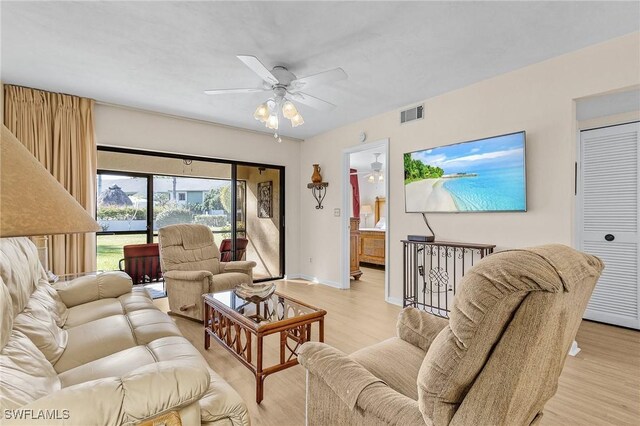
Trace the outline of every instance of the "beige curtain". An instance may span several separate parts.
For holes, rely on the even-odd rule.
[[[95,190],[96,168],[96,146],[94,130],[93,111],[94,100],[11,85],[4,85],[4,123],[15,135],[90,214],[95,217],[96,194]],[[58,235],[49,237],[49,266],[56,275],[94,271],[96,267],[96,250],[95,233],[88,234]],[[25,188],[25,197],[29,196],[28,188]]]

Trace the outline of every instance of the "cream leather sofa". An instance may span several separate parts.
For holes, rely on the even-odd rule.
[[[0,239],[0,301],[1,317],[0,340],[0,424],[35,424],[108,425],[134,424],[175,413],[179,414],[182,424],[249,425],[249,418],[245,404],[236,392],[208,366],[203,357],[182,335],[169,316],[158,310],[145,290],[132,288],[131,280],[126,274],[119,272],[85,276],[52,287],[47,282],[34,245],[26,238]]]

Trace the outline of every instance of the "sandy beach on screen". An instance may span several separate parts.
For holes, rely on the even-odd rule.
[[[426,179],[410,183],[405,185],[406,201],[406,211],[411,212],[436,211],[445,211],[454,212],[458,210],[452,197],[448,191],[443,187],[444,179],[438,178],[433,179]]]

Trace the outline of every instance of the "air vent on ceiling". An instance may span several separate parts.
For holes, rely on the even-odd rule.
[[[420,105],[403,111],[402,110],[400,118],[401,124],[423,118],[424,116],[424,105]]]

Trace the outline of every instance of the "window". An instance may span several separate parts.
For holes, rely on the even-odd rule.
[[[183,192],[179,193],[178,194],[178,201],[182,202],[186,201],[187,194]]]

